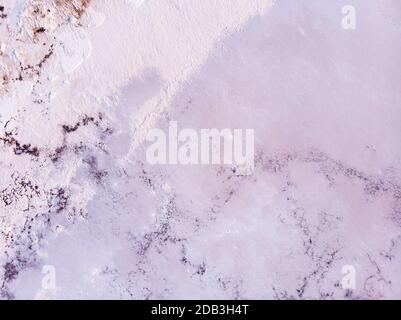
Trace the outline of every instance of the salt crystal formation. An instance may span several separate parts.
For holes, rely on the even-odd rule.
[[[397,0],[318,0],[201,0],[91,0],[0,0],[0,299],[250,299],[401,299],[401,2]],[[242,175],[228,165],[151,165],[146,161],[147,133],[153,128],[166,128],[173,119],[183,128],[253,128],[255,133],[255,167],[251,175]],[[353,28],[344,28],[344,4],[355,8]]]

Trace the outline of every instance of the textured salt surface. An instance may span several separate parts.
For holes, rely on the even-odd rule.
[[[357,29],[345,30],[341,27],[343,1],[277,0],[272,7],[268,0],[196,1],[81,1],[78,7],[55,5],[58,1],[7,1],[1,22],[0,91],[0,279],[2,299],[39,298],[229,298],[337,298],[401,298],[401,240],[400,93],[401,11],[400,1],[348,1],[357,11]],[[166,129],[171,119],[189,128],[255,128],[256,166],[252,176],[240,176],[228,166],[150,166],[145,159],[146,133],[155,126]],[[343,266],[352,266],[356,273],[355,289],[343,288]],[[55,287],[49,288],[42,283],[49,266],[55,271]]]

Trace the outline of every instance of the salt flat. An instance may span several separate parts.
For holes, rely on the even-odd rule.
[[[0,282],[0,299],[108,299],[376,299],[401,297],[401,158],[400,136],[401,6],[398,0],[349,0],[356,16],[355,29],[344,29],[344,1],[236,0],[108,1],[10,0],[0,6]],[[197,132],[205,128],[254,129],[255,154],[253,174],[242,175],[234,165],[153,165],[146,160],[147,136],[153,128],[167,131],[172,120]]]

